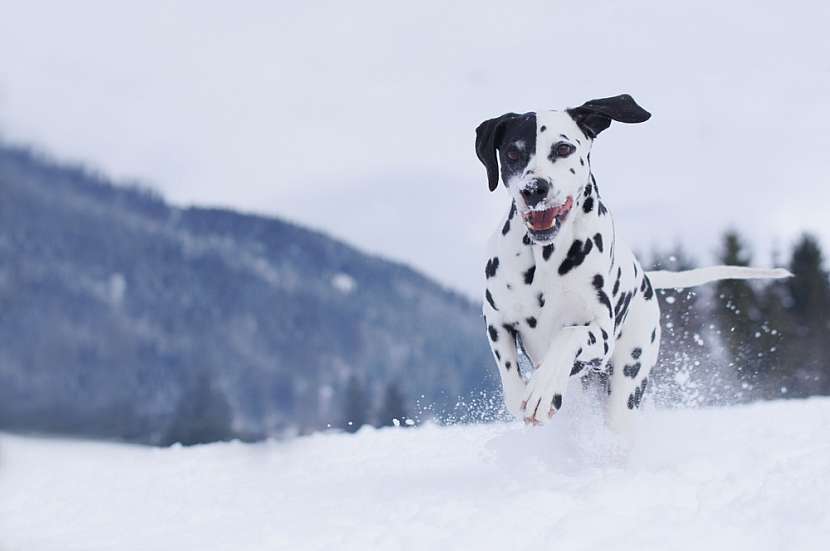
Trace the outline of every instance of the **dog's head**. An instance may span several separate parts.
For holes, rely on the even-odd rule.
[[[591,179],[588,158],[593,140],[601,132],[610,126],[612,120],[627,123],[639,123],[650,119],[650,114],[637,104],[630,95],[591,100],[579,107],[558,111],[546,111],[521,114],[509,113],[482,123],[476,130],[476,152],[487,171],[489,190],[494,191],[498,185],[499,173],[526,225],[530,236],[536,243],[549,243],[555,238],[561,227],[579,213],[570,213]]]

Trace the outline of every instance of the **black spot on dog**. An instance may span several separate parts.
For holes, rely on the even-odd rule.
[[[603,339],[607,341],[608,339],[608,333],[602,328],[600,328]]]
[[[618,270],[616,280],[612,290],[612,296],[616,297],[619,291],[621,279],[621,275],[622,273],[621,268],[618,268]]]
[[[485,297],[488,303],[494,310],[498,311],[498,309],[495,304],[491,293],[489,289],[487,289],[485,295]]]
[[[564,275],[571,271],[574,268],[582,264],[587,256],[591,251],[593,247],[593,242],[590,240],[586,240],[583,246],[582,240],[576,239],[572,244],[567,253],[566,257],[560,265],[558,271],[559,275]]]
[[[575,138],[575,141],[580,145],[581,145],[581,141],[577,138]]]
[[[604,354],[608,355],[607,354],[609,350],[609,345],[607,341],[604,341],[603,346],[604,344]]]
[[[534,328],[536,327],[537,323],[537,322],[536,318],[531,316],[526,319],[526,321],[529,327]]]
[[[530,285],[533,283],[534,278],[535,274],[536,266],[534,265],[529,268],[525,273],[524,271],[524,280],[525,284]]]
[[[498,350],[494,350],[494,354],[499,362],[501,359],[501,355],[499,351]]]
[[[518,331],[510,324],[503,324],[503,327],[510,335],[514,342],[518,334]]]
[[[587,197],[583,205],[583,210],[585,214],[589,213],[593,210],[594,202],[593,197]]]
[[[596,233],[594,237],[594,241],[598,250],[602,253],[604,249],[603,241],[601,233]]]
[[[572,168],[569,169],[572,174],[576,174],[575,170]]]
[[[656,328],[654,328],[651,335],[651,343],[654,343],[656,338]]]
[[[632,358],[637,359],[641,358],[642,352],[642,348],[638,347],[636,347],[632,350],[631,354]]]
[[[602,201],[599,201],[598,208],[598,214],[601,215],[606,215],[608,211],[607,210]]]
[[[543,293],[540,292],[538,296],[537,295],[537,300],[540,308],[544,307],[545,305],[545,301]]]
[[[543,124],[540,128],[540,133],[542,133],[542,132],[546,131],[546,126],[544,125]]]
[[[489,260],[488,259],[485,269],[485,274],[487,279],[494,277],[499,266],[499,257],[495,257]]]
[[[509,371],[511,369],[512,365],[510,361],[506,361],[505,364],[505,369]]]
[[[554,244],[549,244],[544,246],[542,250],[543,260],[547,261],[550,257],[551,255],[554,251]]]
[[[584,166],[585,164],[585,163],[582,157],[580,157],[579,160],[581,166]]]
[[[607,373],[603,374],[605,376],[601,376],[601,381],[604,385],[607,393],[609,396],[611,393],[611,386],[609,383],[612,378],[614,370],[614,366],[610,361],[607,365]]]
[[[531,245],[531,240],[528,234],[526,233],[523,238],[523,244],[527,246]]]
[[[593,285],[596,291],[599,302],[607,307],[609,313],[609,317],[613,315],[612,308],[608,295],[605,292],[603,288],[604,284],[604,279],[601,274],[596,274],[593,279]],[[604,340],[608,338],[607,337],[603,329]]]
[[[555,409],[560,409],[562,404],[562,395],[560,394],[555,394],[552,401],[552,404]]]
[[[654,294],[653,289],[648,277],[645,273],[640,287],[640,291],[644,293],[645,300],[651,300]]]
[[[639,372],[641,368],[641,362],[636,362],[635,364],[629,365],[624,366],[623,371],[624,376],[635,378]]]
[[[507,219],[502,229],[502,235],[506,235],[510,230],[510,223],[517,211],[515,202],[513,202]]]
[[[492,342],[497,342],[498,338],[498,333],[496,329],[496,328],[491,325],[488,326],[488,331],[490,338]]]
[[[595,344],[596,342],[596,336],[592,333],[594,332],[589,331],[588,334],[588,344],[591,345]]]
[[[636,261],[633,263],[634,273],[634,274],[635,279],[638,275],[638,267]]]
[[[576,375],[577,374],[582,371],[585,365],[584,363],[580,362],[575,362],[575,363],[570,372],[570,376]]]
[[[629,409],[639,408],[644,394],[647,381],[647,379],[643,379],[643,381],[640,386],[636,387],[633,393],[629,396],[627,404]]]
[[[631,300],[633,296],[633,292],[626,292],[621,294],[614,309],[615,326],[619,328],[627,315]],[[621,331],[618,337],[618,340],[621,336]]]

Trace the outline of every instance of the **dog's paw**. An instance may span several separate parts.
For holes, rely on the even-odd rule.
[[[522,408],[522,403],[526,388],[525,383],[519,377],[515,377],[503,382],[503,395],[505,408],[515,419],[522,419],[524,412]]]
[[[534,374],[527,386],[524,398],[521,405],[522,417],[527,424],[535,425],[544,423],[554,416],[557,411],[562,407],[563,388],[557,372],[551,369],[540,368]]]

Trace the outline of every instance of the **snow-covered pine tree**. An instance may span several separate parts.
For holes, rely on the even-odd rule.
[[[815,236],[803,234],[795,245],[789,267],[794,276],[783,283],[788,291],[789,309],[793,323],[789,335],[785,335],[784,345],[786,360],[786,378],[789,382],[794,396],[806,396],[816,394],[830,394],[830,360],[830,327],[827,314],[830,309],[830,285],[827,272],[823,268],[823,254],[819,241]]]

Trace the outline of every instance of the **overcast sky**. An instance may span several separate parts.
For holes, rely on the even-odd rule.
[[[750,234],[760,263],[767,263],[773,245],[786,248],[801,229],[815,231],[827,244],[830,233],[830,131],[830,9],[827,2],[698,1],[693,3],[592,1],[588,2],[274,2],[0,2],[0,131],[6,140],[33,143],[60,158],[86,162],[120,179],[141,180],[178,204],[225,206],[288,218],[344,239],[369,251],[409,263],[448,284],[475,295],[481,289],[483,246],[508,203],[506,192],[487,193],[484,169],[473,154],[474,127],[482,120],[502,113],[576,105],[590,98],[629,92],[654,115],[646,125],[614,126],[598,138],[592,159],[599,186],[624,238],[640,251],[682,240],[701,261],[710,261],[720,231],[730,224]]]

